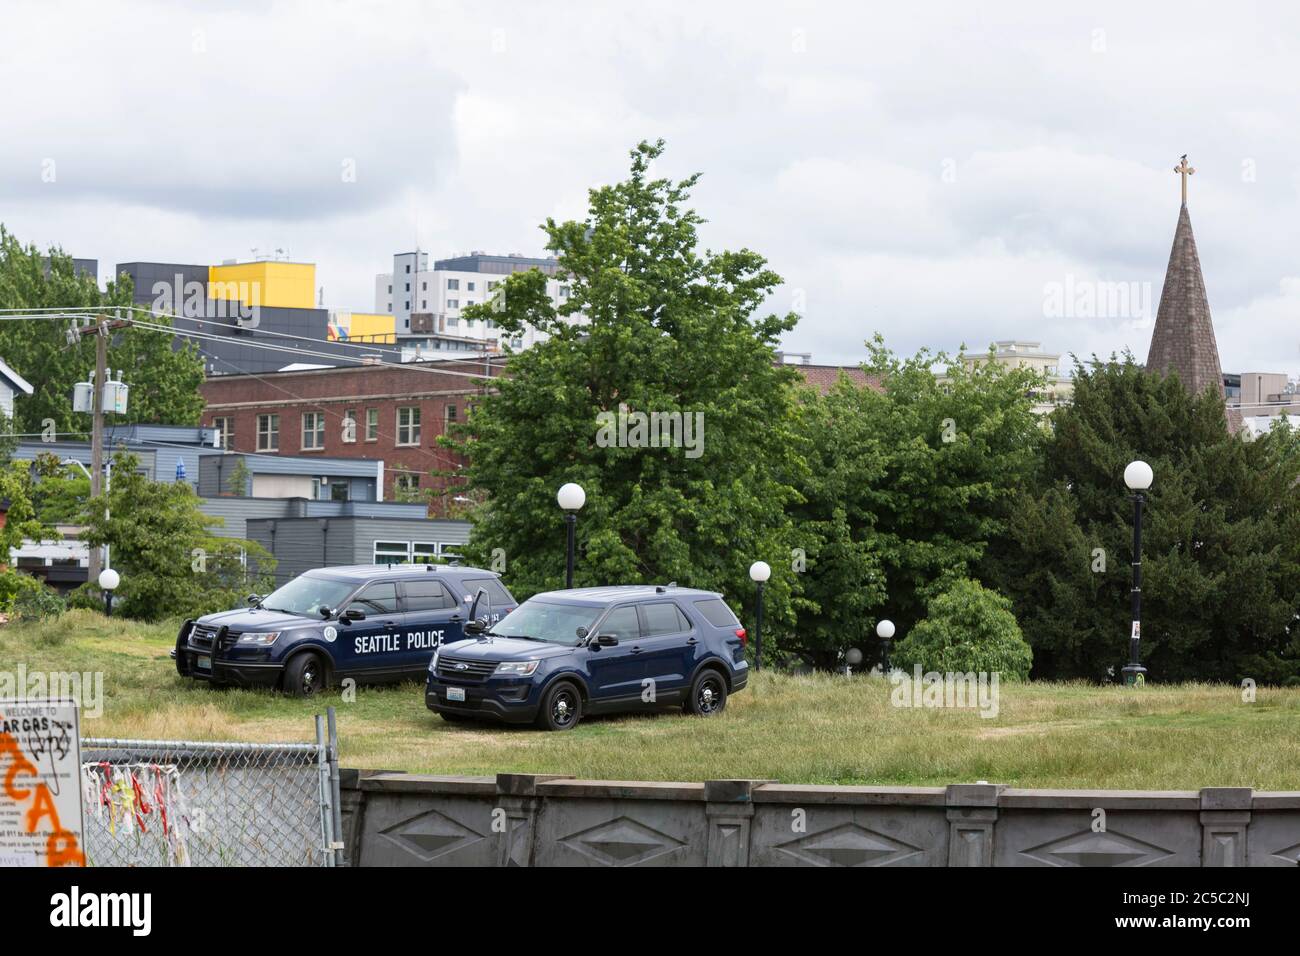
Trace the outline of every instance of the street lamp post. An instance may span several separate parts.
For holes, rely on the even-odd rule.
[[[574,572],[576,524],[576,512],[582,508],[585,503],[585,492],[581,486],[575,483],[566,483],[557,492],[557,502],[565,512],[565,520],[567,528],[566,565],[565,589],[572,589]]]
[[[891,671],[889,656],[891,641],[895,633],[895,627],[891,620],[883,619],[877,623],[876,632],[882,643],[882,674],[887,677]]]
[[[1125,485],[1133,492],[1134,512],[1131,605],[1130,662],[1122,670],[1125,686],[1142,686],[1145,682],[1146,670],[1140,663],[1141,583],[1141,527],[1142,511],[1145,500],[1144,492],[1150,488],[1153,480],[1153,472],[1149,464],[1139,459],[1128,464],[1124,472]]]
[[[110,568],[106,568],[98,575],[98,584],[103,592],[106,616],[112,617],[112,592],[119,586],[120,580],[119,573]]]
[[[756,583],[757,593],[755,639],[755,671],[761,670],[762,651],[761,638],[763,611],[764,585],[770,577],[771,571],[770,566],[766,563],[759,560],[750,565],[749,573],[752,580]]]

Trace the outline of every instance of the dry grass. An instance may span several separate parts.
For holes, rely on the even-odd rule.
[[[1250,786],[1260,789],[1300,791],[1300,689],[1260,689],[1254,703],[1244,703],[1238,688],[1222,685],[1149,685],[1141,691],[1073,684],[1002,684],[998,717],[989,720],[972,711],[893,707],[888,683],[880,679],[763,674],[732,699],[722,717],[705,720],[670,714],[589,720],[571,733],[555,734],[485,725],[449,725],[426,710],[417,685],[358,689],[356,702],[291,700],[268,691],[213,691],[177,678],[167,654],[174,639],[174,625],[144,626],[78,611],[53,624],[0,627],[0,669],[101,671],[104,675],[105,715],[85,721],[84,734],[96,736],[264,741],[312,739],[314,715],[330,702],[337,707],[344,764],[360,767],[478,775],[506,771],[563,773],[592,778],[687,780],[733,777],[770,778],[792,783],[927,785],[986,780],[1024,787],[1144,789],[1196,789],[1203,786]]]

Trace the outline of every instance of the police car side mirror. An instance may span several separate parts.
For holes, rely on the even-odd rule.
[[[349,608],[342,615],[341,620],[348,621],[359,621],[367,619],[364,611],[357,608]]]
[[[603,647],[610,647],[619,645],[619,640],[615,635],[609,634],[601,634],[596,639],[596,645]]]
[[[483,633],[487,628],[487,621],[484,619],[475,619],[467,622],[464,626],[464,633],[472,635],[478,635]]]

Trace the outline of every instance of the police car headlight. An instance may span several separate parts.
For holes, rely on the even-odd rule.
[[[269,647],[274,644],[280,632],[276,631],[268,632],[247,632],[240,635],[237,644],[245,646]]]
[[[536,660],[517,662],[501,662],[494,672],[494,676],[530,676],[535,672],[540,662]]]

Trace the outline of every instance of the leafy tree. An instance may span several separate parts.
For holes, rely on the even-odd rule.
[[[51,421],[58,432],[88,432],[90,416],[72,411],[72,391],[76,382],[89,380],[94,368],[95,343],[86,335],[70,346],[66,338],[69,321],[34,319],[0,322],[0,357],[32,383],[35,393],[15,401],[14,431],[29,434],[43,432]],[[196,346],[188,342],[176,349],[172,334],[133,327],[117,331],[111,344],[110,367],[124,372],[124,380],[131,386],[129,417],[135,423],[198,424],[205,404],[197,388],[203,380],[203,363]],[[132,288],[129,278],[109,283],[107,291],[100,291],[95,278],[76,274],[71,257],[54,248],[44,257],[35,246],[23,246],[0,225],[0,308],[41,310],[47,308],[111,310],[132,304]],[[169,325],[166,316],[154,316],[151,322]]]
[[[877,335],[867,346],[870,360],[863,367],[883,388],[860,387],[844,378],[823,397],[808,391],[803,400],[800,432],[803,454],[809,466],[799,487],[803,501],[792,506],[797,543],[807,554],[797,628],[783,644],[819,667],[831,667],[841,652],[854,645],[865,650],[869,661],[879,656],[873,621],[888,616],[904,629],[924,616],[926,605],[940,580],[974,575],[989,545],[1008,532],[1011,496],[1032,471],[1043,432],[1030,392],[1042,382],[1035,372],[923,351],[904,360],[890,353]]]
[[[929,602],[926,617],[899,641],[891,658],[891,664],[910,670],[919,664],[923,671],[1000,673],[1000,680],[1023,680],[1028,678],[1032,659],[1031,647],[1025,641],[1007,598],[969,578],[951,579]]]
[[[3,527],[0,527],[0,565],[7,565],[11,550],[20,547],[25,540],[39,540],[52,533],[52,529],[39,518],[33,501],[34,493],[33,487],[34,481],[32,463],[27,461],[0,462],[0,502],[6,503]]]
[[[127,617],[150,620],[181,614],[196,615],[239,605],[250,591],[264,593],[271,590],[275,559],[256,542],[214,536],[209,529],[221,521],[203,514],[191,485],[182,482],[164,483],[152,481],[139,472],[135,456],[120,453],[114,456],[112,490],[89,501],[87,529],[83,536],[91,547],[110,544],[113,567],[122,575],[116,595],[117,605]],[[247,555],[247,568],[241,560],[241,551]],[[93,581],[86,588],[97,591]]]
[[[701,251],[698,246],[699,215],[685,206],[698,175],[679,182],[650,178],[650,164],[663,153],[663,143],[642,143],[632,151],[628,180],[589,191],[589,214],[583,222],[547,220],[544,229],[571,295],[557,307],[546,294],[546,276],[536,270],[510,275],[493,301],[465,309],[467,317],[495,322],[509,336],[532,324],[551,338],[509,359],[507,370],[448,442],[469,456],[468,486],[491,494],[479,510],[467,556],[487,562],[494,548],[504,548],[511,587],[522,596],[563,585],[565,529],[555,496],[563,482],[578,481],[588,494],[579,518],[576,584],[669,582],[720,590],[737,602],[754,593],[746,571],[753,560],[767,559],[777,571],[767,589],[769,619],[791,619],[790,526],[784,508],[798,497],[792,484],[802,467],[794,448],[792,371],[774,366],[774,344],[796,321],[795,315],[755,317],[756,309],[781,280],[754,251]],[[704,424],[698,447],[629,447],[617,434],[622,412],[631,430],[638,414],[669,413]]]
[[[1151,465],[1155,475],[1143,516],[1142,657],[1154,680],[1284,681],[1300,676],[1300,648],[1295,623],[1300,601],[1300,532],[1300,437],[1282,425],[1252,443],[1228,432],[1223,400],[1212,393],[1190,396],[1175,376],[1153,376],[1128,357],[1076,366],[1073,404],[1056,410],[1039,471],[1017,495],[1009,539],[985,563],[986,574],[1010,597],[1035,653],[1035,677],[1105,679],[1128,661],[1133,507],[1122,477],[1126,464],[1139,457]]]

